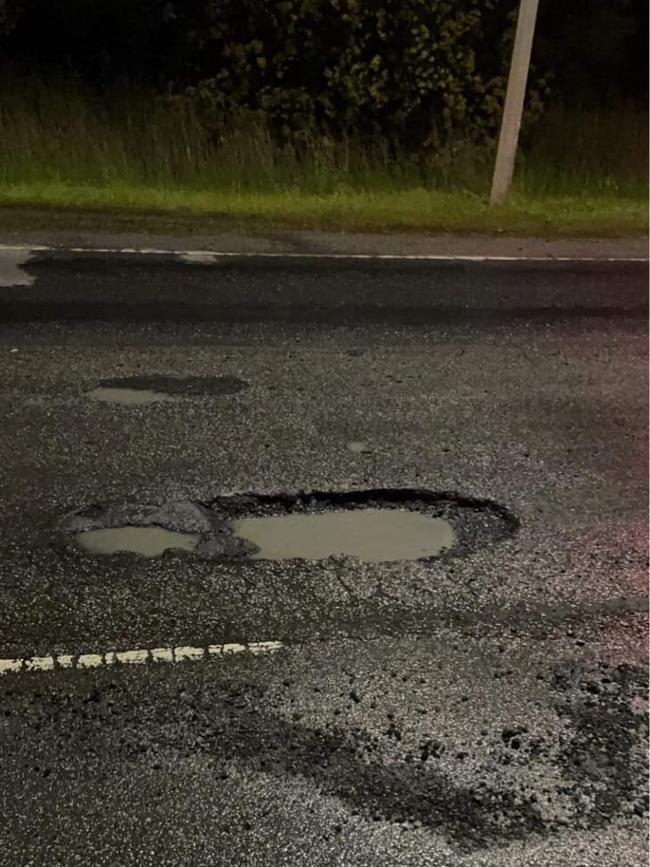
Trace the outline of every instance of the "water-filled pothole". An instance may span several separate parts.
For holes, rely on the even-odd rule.
[[[91,554],[109,554],[127,550],[153,557],[170,548],[184,549],[199,557],[226,560],[316,560],[346,555],[368,562],[420,560],[461,555],[514,534],[519,520],[506,508],[491,501],[414,489],[378,489],[365,491],[282,494],[248,494],[220,496],[203,503],[185,501],[162,504],[93,506],[77,512],[66,521],[65,531]]]
[[[200,535],[168,530],[160,527],[144,527],[122,526],[108,528],[89,530],[78,533],[76,539],[80,546],[91,553],[95,554],[108,555],[118,553],[133,553],[146,557],[155,557],[170,549],[194,550],[200,539]]]
[[[164,402],[178,402],[182,400],[181,397],[144,389],[98,387],[86,393],[87,397],[93,400],[109,403],[114,403],[124,405],[146,405],[151,403]]]
[[[197,397],[210,397],[234,394],[248,388],[248,383],[235,377],[227,376],[195,376],[179,377],[159,375],[140,375],[128,377],[114,378],[102,380],[97,387],[87,392],[87,397],[94,400],[125,405],[141,405],[159,402],[176,402],[186,398]]]
[[[303,514],[244,518],[233,522],[232,527],[235,536],[254,544],[258,550],[252,555],[253,559],[277,560],[294,559],[321,560],[336,554],[354,556],[363,562],[384,562],[419,559],[435,556],[453,547],[456,535],[448,521],[416,512],[396,509],[368,509],[329,512],[307,515]]]

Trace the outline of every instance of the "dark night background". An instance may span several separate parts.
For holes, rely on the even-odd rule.
[[[511,1],[431,3],[432,12],[419,0],[371,2],[358,7],[350,0],[315,0],[300,4],[292,0],[186,0],[182,3],[165,0],[48,0],[6,0],[2,9],[2,53],[4,69],[13,74],[35,73],[45,77],[70,74],[99,89],[124,81],[153,87],[164,92],[185,93],[188,86],[199,85],[217,114],[244,108],[264,111],[270,120],[286,119],[294,130],[314,121],[340,131],[375,124],[378,131],[416,132],[423,126],[422,114],[470,118],[479,132],[494,126],[491,104],[502,90],[510,43],[503,35],[517,5]],[[539,86],[540,102],[593,105],[617,99],[646,104],[647,0],[576,0],[568,6],[561,0],[541,0],[530,87]],[[443,28],[451,15],[458,22],[475,15],[476,22],[465,28],[457,43],[471,47],[481,82],[469,86],[453,63],[466,64],[467,57],[448,61],[455,44]],[[411,21],[423,21],[428,30],[422,44],[431,47],[432,64],[418,67],[422,59],[407,56]],[[451,64],[446,93],[459,93],[456,101],[431,97],[434,69]],[[390,80],[373,78],[372,65],[380,54]],[[414,92],[409,76],[413,66],[425,83]],[[401,120],[401,99],[413,101],[413,110]],[[380,39],[377,34],[384,25],[389,33]],[[372,97],[356,95],[365,88]]]

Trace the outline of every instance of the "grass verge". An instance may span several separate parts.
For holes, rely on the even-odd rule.
[[[490,207],[487,200],[493,152],[461,144],[428,154],[391,154],[381,141],[372,147],[320,137],[296,149],[278,146],[263,124],[230,130],[215,139],[186,100],[131,90],[99,97],[72,81],[43,82],[31,79],[0,82],[0,227],[25,226],[49,213],[49,228],[101,225],[103,229],[129,221],[136,225],[161,223],[165,230],[217,221],[253,228],[315,228],[337,230],[509,233],[522,235],[615,237],[644,234],[648,231],[647,186],[647,114],[633,106],[616,106],[603,111],[558,108],[550,112],[525,142],[515,188],[506,206]]]
[[[199,191],[185,188],[165,189],[127,184],[102,187],[55,182],[33,183],[0,186],[0,226],[7,229],[41,225],[59,229],[78,226],[107,228],[129,225],[154,230],[157,223],[163,231],[201,226],[214,221],[250,228],[318,229],[356,231],[391,231],[505,233],[525,236],[620,237],[646,234],[648,227],[646,202],[629,198],[574,196],[535,196],[515,193],[506,205],[491,208],[480,196],[462,191],[453,192],[419,189],[384,191],[342,190],[329,194],[312,194],[295,190],[271,192]]]

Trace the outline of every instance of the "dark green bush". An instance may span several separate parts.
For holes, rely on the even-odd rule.
[[[424,157],[459,147],[490,143],[497,130],[508,64],[517,0],[46,0],[0,0],[0,72],[56,79],[76,77],[104,98],[120,82],[131,88],[134,83],[180,99],[188,92],[217,140],[225,129],[260,129],[299,153],[315,139],[345,146],[346,140],[380,145],[388,159],[406,149]],[[591,107],[626,100],[647,106],[647,0],[542,0],[540,7],[526,122],[533,120],[548,99],[544,81],[551,81],[553,103]]]
[[[248,0],[206,0],[205,21],[194,36],[198,67],[205,75],[188,93],[216,132],[261,118],[276,136],[297,143],[325,134],[336,140],[349,135],[357,140],[382,138],[392,146],[427,150],[457,138],[478,143],[491,139],[498,129],[510,52],[516,3],[510,0]],[[530,92],[529,117],[540,108],[543,82],[536,80]]]

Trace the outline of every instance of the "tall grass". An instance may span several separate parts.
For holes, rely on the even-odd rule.
[[[253,117],[214,140],[188,101],[126,87],[100,97],[71,80],[46,81],[35,79],[0,80],[0,187],[65,184],[107,188],[131,186],[172,190],[176,189],[274,192],[287,189],[320,195],[345,190],[377,192],[420,188],[469,191],[481,195],[488,190],[494,150],[463,145],[447,146],[425,156],[390,154],[385,142],[368,145],[319,137],[302,144],[300,149],[277,145],[263,123]],[[647,193],[647,113],[625,104],[597,111],[556,106],[528,135],[516,180],[520,192],[538,195],[593,194],[645,197]]]
[[[266,190],[297,186],[311,192],[328,192],[343,184],[386,184],[405,171],[410,173],[407,184],[417,183],[417,165],[391,164],[379,146],[371,151],[345,142],[334,142],[324,137],[301,143],[300,153],[290,146],[278,147],[266,126],[255,117],[224,133],[217,139],[211,135],[189,101],[181,97],[168,97],[136,89],[121,89],[99,98],[70,79],[51,83],[33,79],[0,83],[0,184],[63,181],[93,185],[129,184],[146,186]]]
[[[624,195],[646,199],[648,194],[648,112],[633,103],[621,103],[596,108],[564,105],[552,106],[526,137],[520,169],[520,186],[531,193],[556,193],[577,194],[584,193]]]

